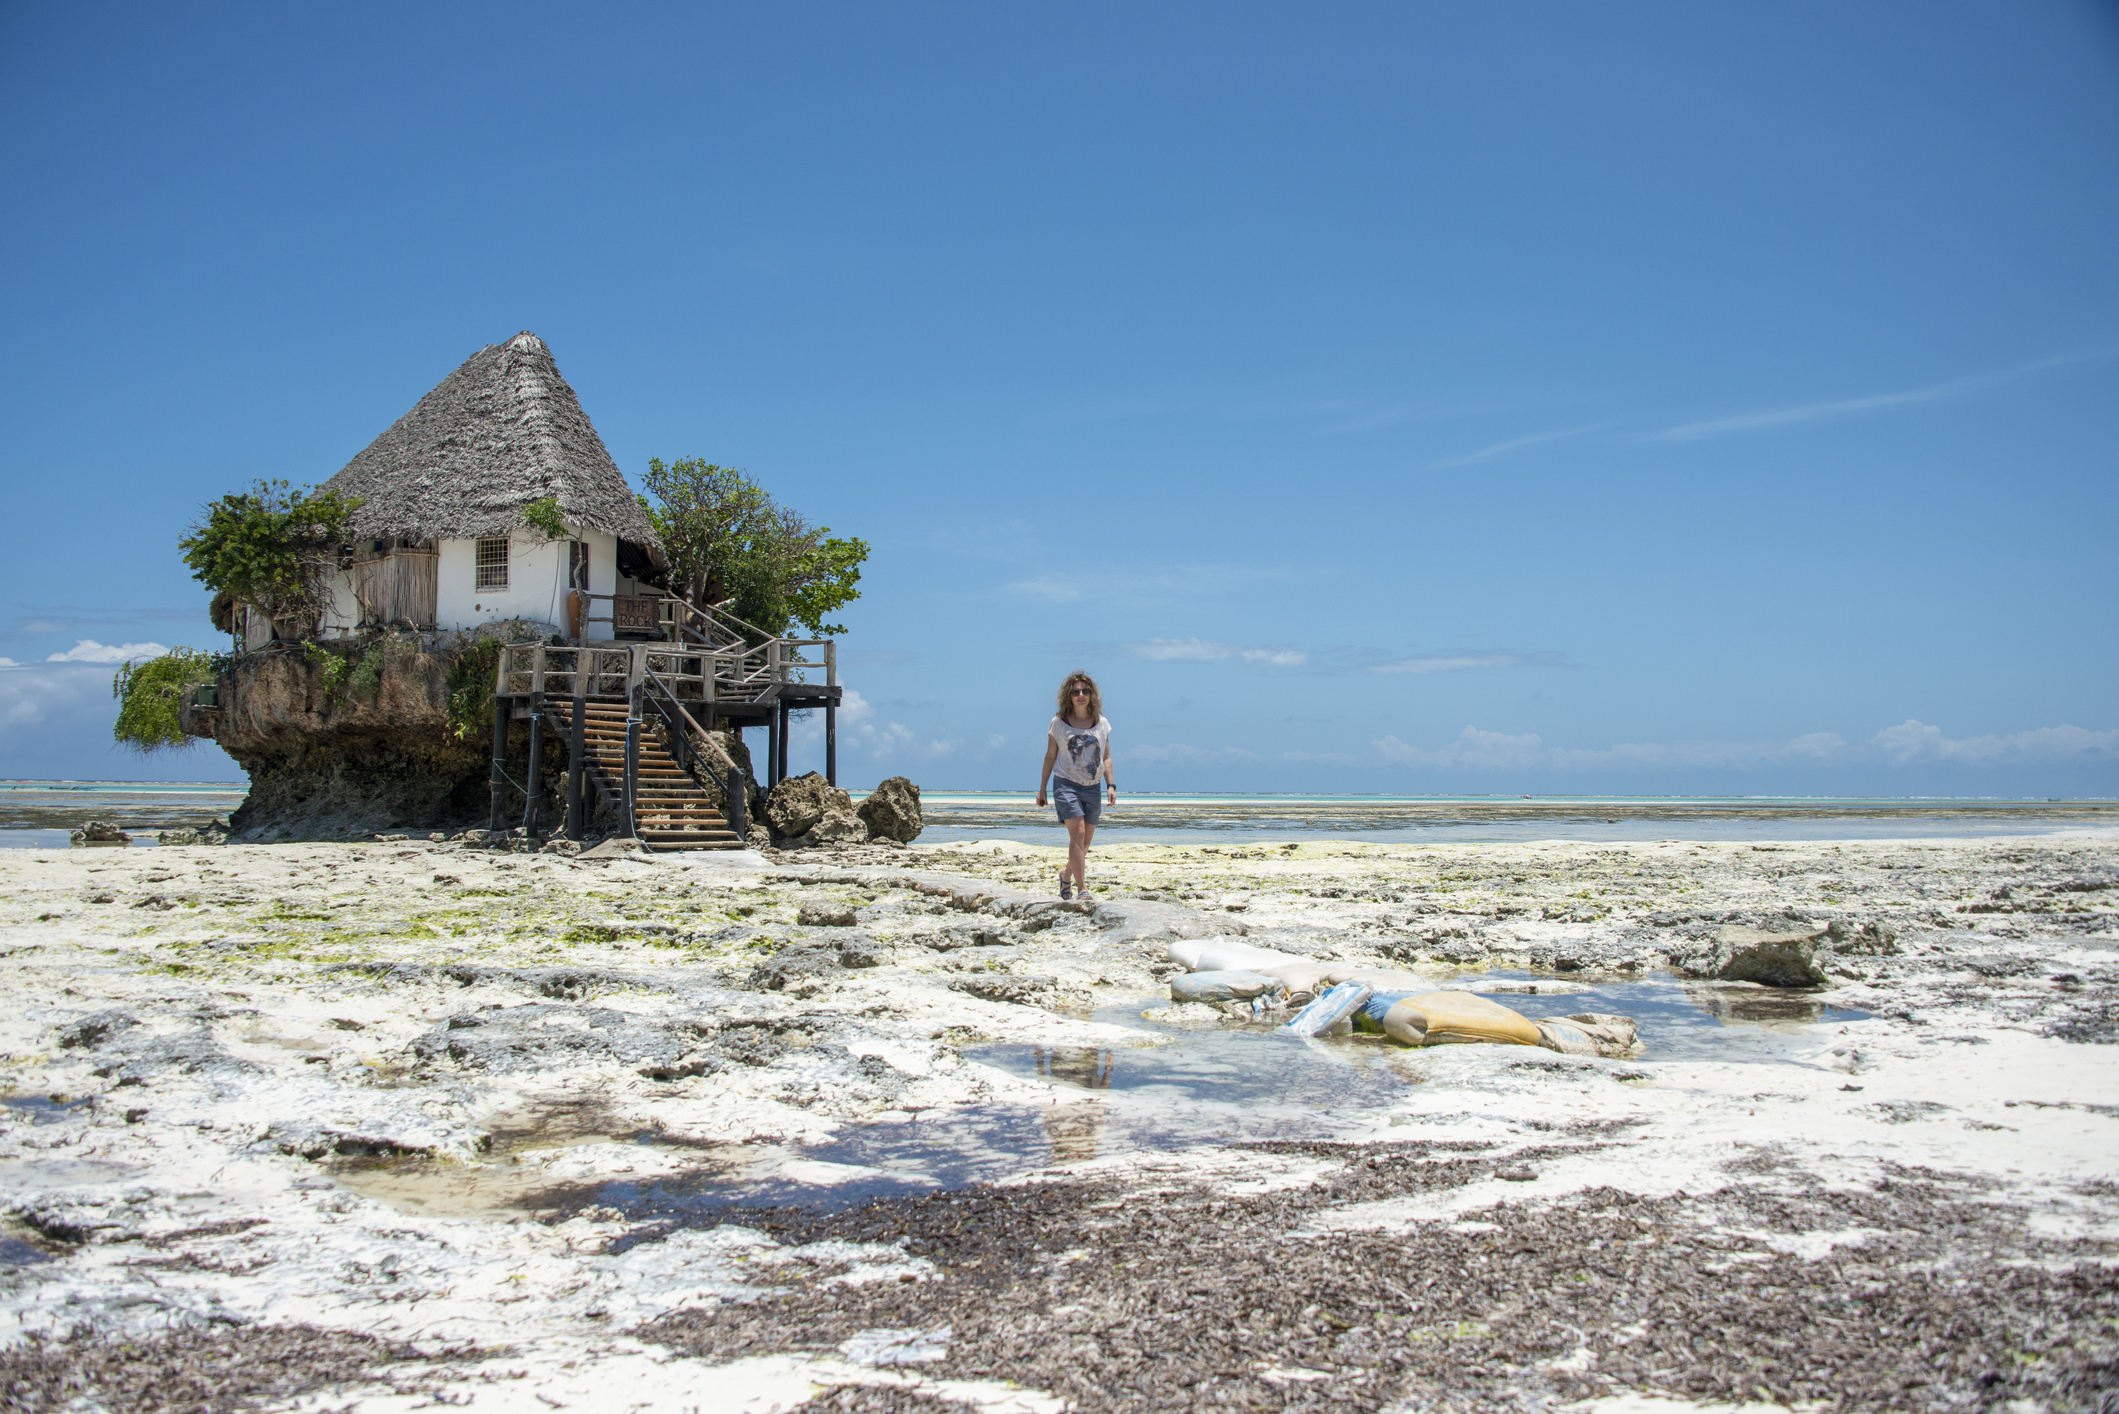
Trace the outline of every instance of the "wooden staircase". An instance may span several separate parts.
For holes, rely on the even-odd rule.
[[[635,826],[641,841],[656,851],[740,849],[746,846],[708,796],[665,747],[651,717],[641,728],[638,744]],[[627,709],[623,702],[590,699],[584,706],[585,771],[597,789],[622,811]],[[571,731],[571,700],[560,699],[548,704],[549,717],[563,735]]]

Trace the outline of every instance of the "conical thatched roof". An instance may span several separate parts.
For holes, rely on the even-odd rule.
[[[351,525],[354,536],[436,539],[500,535],[523,526],[522,509],[532,502],[556,496],[566,520],[642,545],[659,564],[664,556],[654,530],[542,340],[528,332],[475,353],[325,484],[326,489],[363,498]]]

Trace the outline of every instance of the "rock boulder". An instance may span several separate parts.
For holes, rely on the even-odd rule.
[[[908,843],[917,838],[923,827],[919,787],[903,775],[881,781],[858,808],[858,815],[872,837]]]
[[[1775,987],[1802,987],[1822,985],[1827,978],[1816,962],[1817,945],[1829,935],[1825,928],[1771,931],[1733,925],[1721,928],[1714,940],[1712,975],[1724,981],[1747,981]]]
[[[787,778],[774,785],[766,794],[761,813],[774,834],[782,838],[793,839],[807,835],[825,816],[831,790],[820,773],[812,772],[800,776]]]
[[[835,788],[828,788],[825,813],[809,834],[809,842],[819,844],[864,843],[869,837],[869,830],[857,813],[848,794]]]

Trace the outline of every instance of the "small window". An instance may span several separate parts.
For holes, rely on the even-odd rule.
[[[505,537],[480,538],[476,543],[476,588],[480,590],[505,589],[509,588],[509,539]]]

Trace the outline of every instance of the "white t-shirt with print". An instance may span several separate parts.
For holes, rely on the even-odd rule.
[[[1049,728],[1049,735],[1059,748],[1053,771],[1054,777],[1082,785],[1093,785],[1100,781],[1108,754],[1108,743],[1111,727],[1107,718],[1099,717],[1095,725],[1087,728],[1071,725],[1055,714]]]

